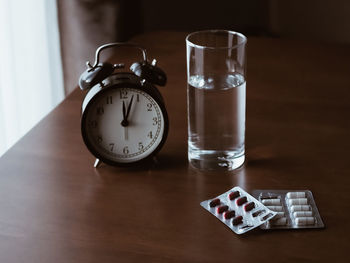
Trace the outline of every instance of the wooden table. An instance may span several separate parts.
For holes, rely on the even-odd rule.
[[[349,161],[350,137],[350,46],[323,45],[307,42],[261,38],[249,38],[248,43],[247,117],[246,149],[247,161],[242,169],[232,172],[202,172],[189,167],[187,160],[185,33],[156,32],[136,37],[135,41],[143,44],[149,51],[150,57],[158,58],[159,64],[168,74],[168,85],[161,89],[168,108],[171,125],[168,140],[159,155],[159,164],[147,169],[116,168],[103,165],[97,169],[92,168],[94,159],[84,146],[80,133],[80,110],[83,93],[78,89],[35,127],[0,159],[0,263],[75,262],[287,262],[349,262],[350,174]],[[257,229],[241,236],[236,235],[199,205],[201,201],[215,196],[237,185],[249,191],[256,189],[308,189],[312,191],[327,228],[320,230],[278,231],[264,231]]]

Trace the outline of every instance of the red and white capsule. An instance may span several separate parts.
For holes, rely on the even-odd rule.
[[[217,208],[217,213],[220,214],[221,214],[229,209],[230,208],[226,205],[224,205]]]
[[[243,217],[242,216],[239,216],[235,217],[232,221],[232,225],[238,225],[242,223],[243,223]]]
[[[229,211],[226,211],[224,214],[224,218],[226,219],[230,219],[234,217],[235,217],[235,211],[233,210]]]
[[[255,203],[253,202],[249,202],[248,204],[244,205],[244,209],[246,212],[250,211],[255,208]]]
[[[240,197],[242,198],[237,199],[236,203],[239,207],[240,206],[247,202],[247,198],[245,195],[244,197]]]
[[[213,199],[209,204],[210,207],[214,207],[220,204],[221,202],[219,198],[215,198],[217,199]]]
[[[233,191],[235,192],[231,192],[228,196],[229,199],[232,200],[233,200],[240,196],[240,192],[238,191]]]

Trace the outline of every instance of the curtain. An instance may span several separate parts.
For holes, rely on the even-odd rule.
[[[85,62],[88,60],[93,60],[96,48],[101,45],[106,43],[118,41],[126,41],[132,36],[141,32],[143,28],[142,25],[142,9],[140,0],[57,0],[58,8],[60,34],[65,88],[65,93],[68,94],[76,88],[80,74],[86,69]]]
[[[57,8],[55,0],[0,0],[0,156],[62,100],[64,96],[63,81],[57,18]]]

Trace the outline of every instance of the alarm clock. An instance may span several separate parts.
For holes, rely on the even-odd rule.
[[[88,91],[82,102],[81,131],[83,140],[88,149],[96,158],[94,168],[102,162],[110,165],[123,166],[130,166],[150,161],[160,150],[166,141],[169,125],[168,116],[163,98],[155,85],[164,86],[167,80],[166,75],[156,64],[156,60],[149,62],[147,58],[147,54],[145,49],[133,43],[110,43],[99,47],[96,51],[94,64],[86,63],[88,69],[80,75],[79,83],[80,88]],[[100,52],[107,48],[123,46],[134,47],[142,52],[142,60],[131,65],[130,72],[122,71],[125,67],[124,63],[112,64],[107,62],[99,63]]]

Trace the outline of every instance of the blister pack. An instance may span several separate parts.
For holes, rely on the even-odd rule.
[[[276,215],[277,213],[269,209],[255,198],[239,187],[236,186],[228,191],[212,199],[201,202],[200,205],[207,210],[237,234],[242,234],[251,230],[265,223]]]
[[[321,218],[312,194],[310,190],[254,190],[251,194],[270,209],[277,213],[275,217],[269,221],[261,225],[261,229],[293,229],[316,228],[324,228],[324,224]]]

